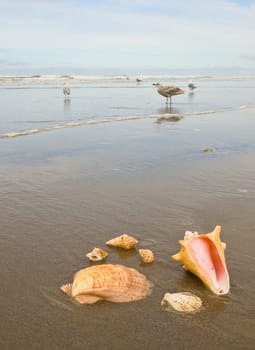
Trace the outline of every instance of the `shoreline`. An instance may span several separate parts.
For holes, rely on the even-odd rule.
[[[218,81],[255,81],[255,75],[162,75],[158,74],[152,75],[144,75],[139,75],[20,75],[16,76],[6,75],[0,75],[0,86],[4,86],[13,85],[17,84],[18,86],[22,85],[52,85],[57,84],[62,85],[67,81],[72,84],[95,83],[128,83],[132,84],[135,83],[138,85],[143,85],[143,83],[149,83],[157,81],[167,82],[169,81],[178,82],[176,81],[184,82],[191,80],[199,81],[203,82]],[[140,84],[136,82],[138,76],[141,80]]]

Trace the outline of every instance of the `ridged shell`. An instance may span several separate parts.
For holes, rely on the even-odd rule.
[[[94,261],[100,261],[106,258],[107,255],[108,257],[108,253],[102,249],[98,248],[94,248],[91,252],[86,255],[89,259],[89,260]]]
[[[69,295],[80,303],[85,304],[83,303],[91,304],[96,302],[101,299],[102,299],[114,302],[128,302],[143,299],[150,293],[150,283],[143,274],[139,273],[137,270],[120,265],[105,264],[89,267],[81,270],[76,273],[72,284],[62,285],[61,290]]]
[[[202,301],[200,298],[193,294],[188,292],[182,292],[178,293],[167,293],[165,294],[163,300],[162,298],[161,305],[164,306],[169,306],[169,305],[173,308],[178,311],[185,312],[190,312],[195,311],[201,307],[202,305]]]
[[[128,250],[134,248],[138,242],[135,238],[126,234],[123,234],[106,242],[106,245],[116,247],[122,248],[126,250]]]
[[[152,263],[154,260],[154,255],[152,251],[148,249],[139,249],[139,254],[141,258],[144,263]]]
[[[230,288],[229,277],[224,252],[226,244],[222,242],[220,238],[221,226],[217,225],[212,233],[198,235],[197,232],[186,231],[184,239],[179,241],[181,248],[180,252],[172,256],[173,259],[182,263],[184,268],[190,271],[202,280],[203,283],[214,293],[218,295],[223,295],[228,293]]]

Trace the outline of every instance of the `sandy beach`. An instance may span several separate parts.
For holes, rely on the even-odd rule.
[[[102,81],[70,84],[72,93],[68,103],[62,93],[62,80],[43,85],[10,83],[1,85],[0,98],[2,109],[0,148],[1,175],[0,190],[0,214],[1,230],[0,237],[1,289],[0,302],[2,317],[0,336],[0,349],[133,349],[208,349],[253,349],[255,340],[254,331],[254,244],[255,157],[254,79],[204,79],[197,82],[198,88],[192,95],[187,89],[187,79],[176,78],[175,84],[185,88],[185,94],[174,98],[171,111],[152,85],[156,76],[138,85],[132,80],[122,82]],[[141,301],[120,304],[101,301],[93,305],[78,305],[59,290],[60,285],[71,281],[75,272],[90,265],[86,255],[94,247],[101,247],[109,253],[106,262],[133,267],[145,274],[153,284],[152,294]],[[231,285],[229,294],[221,297],[212,294],[196,277],[182,269],[181,265],[172,260],[171,256],[179,251],[179,241],[187,230],[205,233],[212,231],[217,224],[222,225],[222,240],[227,244],[226,255]],[[165,311],[160,304],[165,292],[191,291],[202,299],[203,307],[199,312],[190,314]],[[107,247],[104,242],[124,232],[139,239],[138,248],[127,252]],[[150,265],[141,264],[137,251],[140,247],[154,250],[155,262]],[[157,123],[157,118],[170,113],[181,115],[180,121]],[[213,152],[202,152],[205,147],[213,148]]]

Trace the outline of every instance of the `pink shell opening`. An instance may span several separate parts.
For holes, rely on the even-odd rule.
[[[203,273],[210,281],[212,288],[218,294],[227,294],[229,290],[229,278],[228,273],[223,263],[215,245],[208,237],[196,237],[191,240],[190,244],[190,248],[192,252],[192,255],[200,269]]]

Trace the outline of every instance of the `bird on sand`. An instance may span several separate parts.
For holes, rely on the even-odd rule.
[[[63,87],[63,93],[65,97],[66,98],[67,97],[68,99],[71,92],[70,88],[66,82]]]
[[[197,87],[190,81],[188,85],[189,89],[193,92],[193,90]]]
[[[152,84],[157,87],[157,92],[161,95],[165,97],[166,97],[166,105],[168,102],[169,97],[170,99],[170,106],[172,101],[171,100],[172,96],[183,94],[184,94],[184,92],[181,88],[174,86],[163,86],[159,83],[155,83],[157,84]]]

